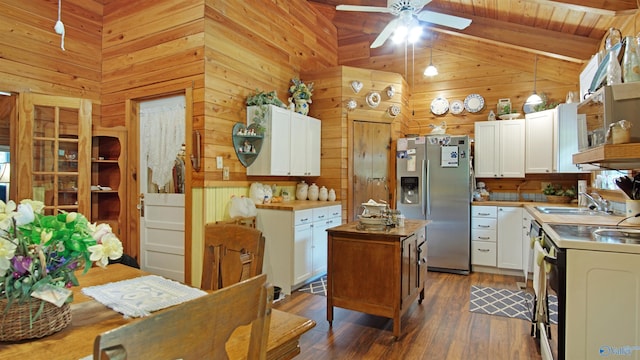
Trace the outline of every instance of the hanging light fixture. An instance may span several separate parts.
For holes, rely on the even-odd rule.
[[[425,69],[424,74],[426,76],[432,77],[438,75],[438,71],[436,67],[434,66],[432,61],[433,59],[432,54],[433,48],[433,44],[431,44],[430,51],[430,61],[429,66]]]
[[[525,103],[527,105],[537,105],[542,103],[543,101],[541,97],[536,93],[536,85],[537,65],[537,55],[535,56],[534,69],[534,87],[533,92],[527,99]]]

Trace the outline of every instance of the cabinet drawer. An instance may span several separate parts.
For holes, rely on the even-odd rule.
[[[473,265],[491,266],[495,267],[497,263],[496,250],[496,243],[481,241],[472,241],[471,246],[472,250],[471,257],[471,261]]]
[[[329,206],[324,209],[327,209],[328,217],[332,218],[335,217],[342,217],[342,212],[341,205],[332,205],[334,206]]]
[[[299,210],[294,212],[294,226],[310,223],[313,221],[313,213],[312,209],[308,209],[304,210]]]
[[[485,218],[472,218],[471,225],[471,230],[476,230],[474,229],[483,230],[493,230],[495,231],[497,227],[497,219]]]
[[[313,208],[312,210],[313,222],[325,220],[329,218],[329,208],[327,207],[321,207],[317,208]]]
[[[474,241],[479,241],[496,242],[496,239],[497,235],[495,230],[485,230],[475,229],[471,231],[471,240]]]
[[[481,206],[473,205],[472,207],[471,216],[474,217],[478,217],[497,218],[497,207],[495,206]]]

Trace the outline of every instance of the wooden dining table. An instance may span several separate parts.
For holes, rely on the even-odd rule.
[[[54,334],[38,339],[26,340],[18,342],[0,342],[0,359],[11,359],[78,360],[93,354],[93,347],[96,336],[104,332],[135,321],[139,319],[126,318],[121,314],[109,308],[83,293],[81,288],[129,279],[150,274],[138,269],[120,264],[112,264],[105,269],[97,267],[90,269],[88,273],[77,276],[81,286],[72,288],[74,299],[71,305],[72,319],[71,324],[64,329]],[[300,353],[299,340],[301,335],[308,331],[316,325],[315,321],[296,315],[274,309],[272,309],[267,349],[267,359],[291,359]],[[229,340],[226,347],[230,359],[242,359],[247,348],[250,335],[250,326],[244,326],[237,329]]]

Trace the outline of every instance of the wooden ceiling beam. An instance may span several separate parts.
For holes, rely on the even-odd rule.
[[[526,2],[542,5],[546,5],[575,11],[588,12],[588,13],[611,17],[625,15],[629,15],[637,10],[637,5],[634,0],[630,1],[621,0],[617,1],[587,0],[566,0],[562,1],[544,0],[523,0]]]
[[[576,63],[583,63],[589,60],[597,50],[600,44],[599,40],[582,36],[574,35],[512,23],[480,17],[464,15],[472,20],[472,24],[463,31],[453,30],[449,28],[437,26],[429,27],[433,31],[517,49]],[[339,30],[339,36],[347,34],[350,38],[353,33],[378,34],[394,16],[387,14],[371,14],[363,15],[355,13],[337,12],[334,18],[334,22]],[[439,8],[438,12],[455,15]]]

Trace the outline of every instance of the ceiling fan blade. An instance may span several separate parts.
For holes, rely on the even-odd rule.
[[[376,48],[382,46],[384,43],[391,35],[395,30],[397,26],[399,19],[398,20],[397,18],[390,21],[371,45],[370,48]]]
[[[424,10],[417,14],[417,18],[422,21],[445,26],[461,30],[467,28],[473,20],[459,17],[435,12]]]
[[[349,11],[368,12],[372,12],[391,13],[390,9],[386,7],[363,6],[350,5],[337,5],[335,10],[344,11]]]

